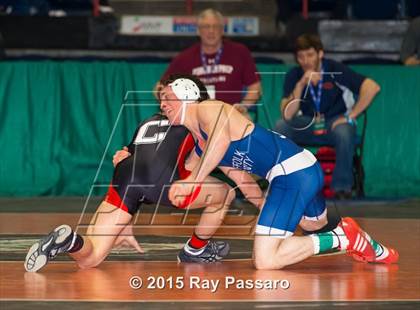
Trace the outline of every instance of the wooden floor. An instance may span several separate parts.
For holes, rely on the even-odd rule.
[[[51,263],[38,273],[25,273],[21,260],[0,261],[0,298],[3,302],[20,301],[125,301],[230,301],[243,302],[247,301],[302,302],[338,301],[342,302],[365,301],[400,301],[410,302],[420,300],[420,219],[358,219],[359,223],[375,238],[398,249],[401,259],[398,265],[381,265],[360,263],[343,254],[336,254],[314,257],[283,270],[269,271],[261,271],[255,270],[250,259],[250,242],[249,225],[253,225],[254,217],[250,216],[239,219],[233,217],[226,220],[227,225],[219,231],[219,238],[228,239],[237,239],[244,244],[244,258],[227,260],[214,265],[178,264],[175,257],[170,261],[143,261],[139,255],[139,261],[126,261],[123,256],[120,261],[106,261],[97,268],[80,271],[72,261],[60,261]],[[0,223],[0,236],[15,236],[44,234],[59,223],[77,224],[79,218],[77,214],[56,214],[2,213]],[[181,227],[169,224],[179,222],[178,216],[162,215],[155,220],[167,226],[147,226],[139,222],[135,230],[136,235],[153,234],[160,233],[167,236],[188,236],[196,219],[194,216]],[[264,285],[277,285],[277,288],[270,287],[258,288],[241,288],[242,280],[259,281]],[[143,285],[138,289],[130,288],[130,280],[134,276],[142,279]],[[151,277],[157,280],[153,289]],[[182,288],[177,288],[177,278]],[[236,280],[233,284],[226,282]]]

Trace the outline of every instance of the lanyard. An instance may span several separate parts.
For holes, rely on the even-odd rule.
[[[223,50],[223,46],[221,46],[218,50],[215,57],[214,62],[210,67],[207,63],[207,58],[205,54],[202,49],[200,50],[201,58],[201,62],[204,69],[205,69],[206,75],[211,74],[214,70],[215,66],[216,66],[220,63],[221,55]]]
[[[315,107],[317,113],[321,112],[320,111],[321,100],[322,92],[323,80],[323,76],[324,70],[322,66],[321,69],[321,73],[320,71],[321,76],[317,86],[317,93],[315,96],[315,91],[313,85],[312,87],[312,83],[309,83],[309,88]]]

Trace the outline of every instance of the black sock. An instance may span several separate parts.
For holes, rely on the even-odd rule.
[[[72,247],[67,250],[68,253],[73,253],[78,251],[83,247],[84,243],[83,237],[78,234],[76,234],[76,238]]]

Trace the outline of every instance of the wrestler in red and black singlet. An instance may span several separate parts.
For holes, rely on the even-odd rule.
[[[169,121],[163,115],[155,114],[155,115],[141,123],[137,128],[132,140],[128,147],[131,156],[121,161],[115,168],[113,177],[105,201],[132,214],[136,213],[139,207],[141,201],[172,206],[168,198],[168,193],[171,183],[179,179],[182,179],[188,176],[189,172],[185,170],[184,163],[185,158],[194,146],[194,141],[186,128],[182,126],[170,126]]]

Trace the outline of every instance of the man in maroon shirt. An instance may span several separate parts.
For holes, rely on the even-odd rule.
[[[259,76],[253,59],[248,49],[244,45],[229,40],[223,39],[224,27],[224,18],[219,11],[208,9],[200,13],[197,20],[200,41],[189,48],[183,51],[175,57],[162,77],[163,80],[172,74],[192,74],[200,78],[207,88],[211,98],[223,101],[235,105],[239,111],[246,114],[248,108],[259,99],[261,91],[261,85]],[[157,83],[157,87],[161,84]]]

